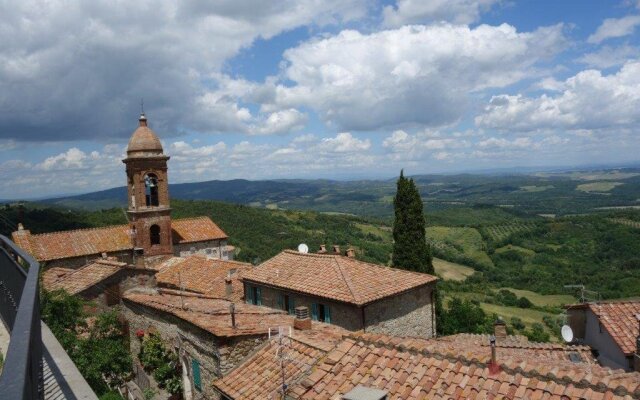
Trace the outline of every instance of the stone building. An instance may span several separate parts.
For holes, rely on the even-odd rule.
[[[282,329],[287,332],[293,330],[294,318],[281,311],[227,300],[189,292],[161,288],[154,291],[132,291],[124,295],[124,312],[131,336],[131,353],[134,357],[139,353],[141,342],[136,334],[152,332],[160,336],[164,343],[178,354],[182,365],[184,393],[185,400],[210,399],[219,399],[221,394],[212,387],[211,382],[227,374],[268,338],[270,331],[274,333]],[[313,323],[312,332],[328,330],[335,332],[337,328],[325,324]],[[140,368],[136,368],[139,374],[144,373]]]
[[[640,371],[640,300],[622,300],[620,301],[611,301],[593,302],[568,306],[567,309],[569,324],[573,331],[575,338],[581,342],[594,348],[598,353],[598,359],[601,364],[613,368],[620,368],[630,371]]]
[[[143,113],[139,119],[139,126],[133,133],[127,148],[127,156],[123,161],[126,166],[128,196],[127,225],[122,225],[39,234],[34,234],[20,225],[18,231],[12,233],[12,238],[15,243],[30,254],[46,268],[56,267],[77,268],[101,257],[103,253],[122,262],[140,265],[153,264],[158,256],[202,254],[207,257],[227,260],[233,258],[233,247],[227,244],[227,235],[212,221],[207,217],[172,220],[168,187],[167,163],[169,156],[164,155],[160,140],[148,126],[146,117]]]
[[[140,268],[110,259],[97,259],[77,269],[54,267],[45,271],[42,276],[42,285],[45,290],[51,291],[62,289],[72,295],[76,295],[87,301],[91,301],[94,306],[101,310],[120,304],[122,293],[136,287],[151,287],[155,286],[154,270]]]
[[[354,258],[337,254],[309,254],[286,250],[251,270],[243,274],[245,302],[283,310],[292,314],[296,306],[307,306],[314,320],[334,324],[351,331],[361,330],[396,335],[431,337],[435,335],[435,309],[434,292],[436,277],[426,274],[391,268],[359,261]]]

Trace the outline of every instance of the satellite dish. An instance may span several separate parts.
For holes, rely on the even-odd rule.
[[[567,325],[563,325],[561,329],[561,335],[565,342],[569,343],[573,341],[574,337],[573,331],[572,331],[571,327]]]
[[[308,253],[309,249],[307,245],[303,243],[298,246],[298,252],[305,254]]]

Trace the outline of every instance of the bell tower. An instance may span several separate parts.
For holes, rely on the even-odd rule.
[[[139,119],[139,125],[132,135],[127,148],[127,156],[123,161],[126,166],[128,193],[128,209],[127,213],[132,234],[133,247],[138,251],[142,250],[144,256],[173,254],[170,209],[168,187],[167,162],[170,157],[164,155],[162,145],[158,137],[147,125],[147,119],[143,112]]]

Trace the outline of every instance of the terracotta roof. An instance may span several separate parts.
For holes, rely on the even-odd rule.
[[[163,151],[162,144],[157,136],[147,125],[147,119],[142,115],[139,120],[139,125],[132,135],[128,144],[127,151],[128,154],[139,152],[143,152],[162,153]]]
[[[75,271],[75,269],[66,268],[60,267],[54,267],[46,270],[42,275],[42,285],[45,289],[49,288],[52,284],[60,279],[67,274]]]
[[[224,239],[228,238],[225,232],[220,229],[209,217],[202,216],[200,217],[180,219],[175,219],[171,222],[173,233],[173,244],[207,241],[210,240]]]
[[[640,335],[639,322],[636,316],[640,313],[640,300],[634,300],[632,301],[617,301],[588,303],[574,306],[570,306],[570,308],[578,308],[585,307],[590,309],[597,317],[599,321],[604,327],[625,355],[633,355],[636,349],[636,338]]]
[[[126,301],[149,307],[175,316],[220,337],[228,337],[263,334],[267,334],[269,328],[293,325],[293,317],[288,315],[284,311],[276,310],[265,307],[251,305],[240,302],[235,303],[235,312],[236,328],[231,327],[231,317],[229,309],[231,302],[225,299],[188,292],[166,289],[160,289],[155,293],[128,292],[123,297]],[[136,307],[131,307],[134,311]]]
[[[39,261],[45,261],[68,258],[127,250],[132,248],[131,240],[128,233],[129,225],[116,225],[106,227],[63,231],[40,234],[32,234],[27,230],[13,232],[12,237],[16,244],[31,254]]]
[[[355,335],[347,338],[333,349],[300,383],[291,387],[289,397],[300,399],[338,399],[358,385],[389,391],[389,400],[406,400],[431,398],[456,399],[475,399],[498,398],[521,399],[629,399],[640,395],[640,374],[619,372],[588,364],[577,364],[536,360],[508,360],[500,362],[497,370],[490,369],[487,363],[460,355],[454,356],[416,347],[407,347],[402,344],[393,344],[393,338],[374,340],[370,337]]]
[[[90,263],[76,270],[72,270],[67,273],[60,275],[61,268],[53,268],[44,272],[43,277],[43,285],[46,290],[52,291],[58,289],[63,289],[72,294],[77,294],[95,285],[112,276],[121,270],[126,268],[127,264],[111,260],[100,259]]]
[[[496,341],[496,354],[498,360],[519,358],[526,359],[538,359],[546,361],[558,361],[588,364],[598,364],[594,356],[590,347],[583,345],[566,345],[558,343],[548,343],[530,342],[526,336],[510,336]],[[438,338],[437,343],[444,347],[448,346],[455,351],[456,355],[467,351],[474,358],[488,363],[490,356],[490,334],[457,334]],[[439,348],[441,352],[446,350]]]
[[[156,274],[157,285],[200,293],[222,298],[226,298],[226,279],[230,277],[232,285],[232,300],[239,301],[243,298],[243,285],[241,279],[243,273],[253,268],[251,264],[234,261],[228,261],[216,259],[208,259],[202,256],[196,255],[187,257],[175,257],[166,261],[159,266],[160,272]],[[235,273],[229,275],[234,269]]]
[[[104,227],[54,232],[41,234],[32,234],[27,230],[20,230],[12,233],[12,239],[20,247],[32,255],[39,261],[45,261],[99,254],[130,250],[133,248],[129,234],[129,225],[115,225]],[[178,219],[172,220],[173,244],[198,242],[221,239],[226,239],[227,235],[208,217],[195,217],[197,218]]]
[[[342,336],[328,333],[324,335],[324,343],[318,347],[316,338],[309,340],[309,333],[318,333],[314,331],[295,331],[291,338],[284,339],[282,347],[277,339],[273,339],[267,342],[255,353],[221,379],[214,381],[214,386],[218,390],[234,400],[274,399],[280,399],[279,394],[281,389],[282,375],[282,369],[280,365],[279,350],[284,356],[284,378],[289,386],[296,384],[331,349],[341,340]]]
[[[244,274],[243,279],[325,298],[358,305],[362,305],[414,288],[436,281],[436,277],[426,274],[407,271],[364,262],[351,258],[339,255],[305,254],[294,251],[287,250],[266,261],[251,271]]]

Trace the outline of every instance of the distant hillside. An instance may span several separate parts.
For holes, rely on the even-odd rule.
[[[538,173],[526,175],[479,175],[469,174],[447,175],[422,175],[414,176],[425,202],[427,212],[458,207],[472,207],[478,204],[493,205],[532,215],[541,214],[560,215],[590,213],[613,207],[640,207],[640,169],[614,169],[616,170],[578,171],[558,173]],[[321,180],[275,180],[253,181],[239,179],[226,181],[211,181],[170,185],[170,194],[173,199],[194,200],[214,200],[274,209],[311,210],[323,212],[334,212],[386,218],[392,216],[392,202],[395,191],[395,179],[381,180],[341,181]],[[87,194],[44,200],[45,203],[67,208],[90,210],[124,206],[126,202],[126,189],[122,187]]]
[[[585,284],[589,289],[598,291],[605,299],[640,295],[640,210],[613,210],[591,215],[551,218],[522,216],[510,209],[483,205],[430,211],[426,214],[430,225],[426,231],[435,257],[472,268],[481,274],[475,274],[446,290],[482,293],[501,287],[532,290],[544,294],[568,294],[562,286],[568,284]],[[322,243],[356,247],[359,259],[385,264],[389,263],[392,246],[391,221],[358,216],[300,211],[273,210],[214,201],[195,201],[173,200],[173,218],[208,215],[230,236],[230,243],[237,247],[239,260],[255,262],[267,259],[285,249],[295,249],[299,243],[307,243],[313,251]],[[116,208],[92,212],[52,208],[28,202],[23,217],[25,227],[35,233],[125,223],[126,219],[122,209]],[[0,207],[0,233],[7,235],[14,229],[19,217],[19,210],[15,205]],[[471,272],[464,269],[466,276]]]

